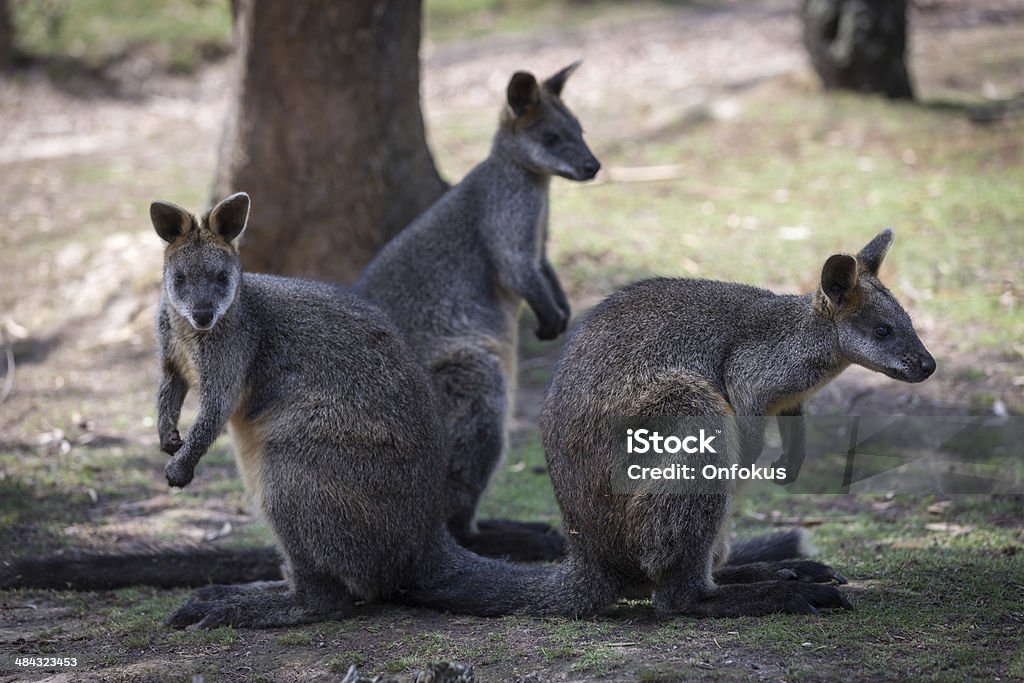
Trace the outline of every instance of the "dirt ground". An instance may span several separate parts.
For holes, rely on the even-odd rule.
[[[160,246],[149,225],[145,207],[155,197],[198,206],[205,202],[227,99],[231,60],[210,64],[191,78],[148,72],[145,64],[125,64],[105,82],[84,77],[56,84],[33,70],[0,85],[0,328],[16,359],[14,389],[0,405],[0,446],[28,462],[48,463],[46,482],[21,479],[0,468],[0,484],[38,512],[45,525],[2,522],[0,558],[72,545],[107,548],[187,540],[262,538],[236,489],[215,487],[235,476],[228,455],[210,456],[208,495],[181,498],[164,489],[151,403],[156,383],[153,325],[160,275]],[[423,99],[431,140],[446,176],[458,177],[481,152],[445,130],[461,125],[491,127],[508,71],[525,66],[542,73],[585,56],[585,67],[574,77],[571,99],[592,138],[612,147],[695,108],[723,106],[755,86],[809,78],[790,2],[768,0],[716,10],[682,4],[611,16],[574,27],[424,46]],[[383,606],[366,607],[357,619],[288,636],[271,632],[221,633],[140,647],[103,632],[103,620],[156,620],[186,594],[140,589],[131,595],[132,610],[117,610],[125,595],[101,592],[78,598],[42,592],[8,594],[0,606],[0,655],[53,651],[85,658],[86,666],[45,680],[141,680],[203,674],[212,680],[337,680],[347,661],[387,661],[394,643],[438,643],[438,653],[453,641],[485,680],[583,680],[604,675],[599,667],[581,672],[530,646],[551,636],[551,629],[524,619],[479,620]],[[813,400],[815,413],[948,414],[979,409],[974,396],[992,396],[981,409],[1006,410],[1005,393],[1018,391],[1004,373],[949,372],[912,391],[865,371],[852,370]],[[932,1],[914,15],[913,62],[941,61],[952,43],[964,47],[1024,28],[1024,11],[1014,2],[957,3]],[[689,655],[718,644],[713,631],[688,632],[675,642],[644,612],[624,607],[602,632],[625,658],[624,670],[637,671],[646,660],[713,675],[724,665]],[[533,370],[553,364],[559,347],[532,345],[524,354],[513,441],[530,440],[544,385]],[[785,661],[740,648],[725,670],[765,681],[792,677]],[[939,92],[973,76],[953,62],[944,71],[922,69],[918,87]],[[934,353],[956,369],[976,364],[937,341]],[[1012,85],[986,95],[1005,98],[1024,92],[1024,72]],[[570,292],[579,310],[605,292],[583,290]],[[1020,361],[993,352],[988,364],[1011,363],[1020,372]],[[637,635],[661,634],[653,646],[637,647]],[[69,496],[58,482],[90,481]],[[0,669],[0,681],[21,680],[24,674]]]

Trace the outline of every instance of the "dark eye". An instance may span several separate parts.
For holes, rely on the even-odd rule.
[[[184,273],[179,271],[174,274],[173,278],[175,285],[180,285],[184,284],[186,279]]]
[[[879,338],[885,338],[889,336],[892,331],[890,326],[885,324],[875,326],[874,330],[874,334]]]
[[[557,133],[551,132],[545,132],[542,136],[542,144],[546,147],[552,147],[560,142],[561,138]]]
[[[222,271],[217,274],[217,278],[218,283],[223,284],[227,284],[229,280],[229,275],[227,271]]]

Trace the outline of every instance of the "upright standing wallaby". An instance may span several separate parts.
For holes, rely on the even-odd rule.
[[[288,581],[205,587],[170,618],[173,625],[270,627],[347,616],[357,600],[397,598],[404,591],[464,573],[486,575],[496,582],[515,567],[478,557],[456,545],[446,528],[444,501],[435,494],[444,487],[446,456],[442,427],[427,376],[390,320],[369,304],[329,284],[242,273],[236,242],[246,223],[250,204],[248,196],[239,192],[222,201],[201,219],[174,205],[156,201],[150,210],[156,231],[167,243],[158,330],[163,375],[158,396],[158,426],[162,448],[174,455],[166,466],[167,481],[174,486],[187,486],[200,459],[227,423],[245,486],[269,524],[290,570]],[[176,429],[182,402],[189,387],[199,390],[199,414],[183,440]]]
[[[357,281],[355,291],[383,309],[395,321],[430,374],[439,398],[451,455],[447,485],[448,525],[459,541],[480,553],[527,559],[553,559],[561,555],[564,541],[544,525],[497,523],[477,525],[475,518],[478,502],[506,447],[506,422],[513,402],[517,345],[517,321],[524,299],[538,318],[537,337],[550,340],[565,331],[570,314],[570,305],[546,254],[549,185],[552,174],[581,182],[593,178],[601,166],[583,141],[581,125],[560,99],[564,84],[577,65],[573,63],[539,85],[533,74],[515,72],[507,86],[507,100],[489,157],[381,250]]]
[[[541,425],[548,463],[567,534],[567,555],[553,577],[531,586],[537,597],[522,608],[538,613],[591,614],[637,586],[651,587],[658,615],[733,616],[786,612],[814,612],[823,607],[850,606],[836,587],[821,584],[842,578],[826,566],[807,561],[770,562],[713,569],[733,490],[728,481],[714,489],[668,492],[661,481],[640,481],[631,493],[616,492],[613,483],[621,462],[621,418],[688,418],[715,422],[735,416],[764,416],[791,410],[853,362],[905,382],[921,382],[933,373],[936,364],[919,339],[906,312],[876,276],[894,234],[887,229],[870,242],[856,257],[844,254],[829,256],[821,273],[819,290],[807,296],[783,296],[749,286],[704,280],[656,279],[629,285],[594,308],[567,343],[546,396]],[[517,595],[508,585],[495,589],[471,576],[447,586],[436,586],[427,604],[453,603],[485,609],[497,589]]]

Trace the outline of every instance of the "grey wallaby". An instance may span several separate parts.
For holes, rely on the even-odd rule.
[[[565,541],[545,525],[475,521],[478,502],[506,448],[506,423],[513,399],[516,364],[518,320],[523,300],[531,307],[538,321],[537,336],[547,341],[566,331],[571,307],[546,254],[549,186],[553,174],[575,181],[591,180],[601,167],[583,140],[581,125],[560,99],[563,87],[578,63],[566,67],[540,84],[531,73],[515,72],[507,86],[507,99],[489,156],[379,252],[355,284],[355,291],[386,311],[403,332],[432,379],[439,398],[451,455],[447,482],[448,526],[459,541],[480,553],[524,560],[553,559],[561,556]]]
[[[154,227],[165,243],[163,292],[157,317],[162,375],[158,396],[158,426],[162,448],[173,454],[165,469],[171,486],[185,486],[192,480],[195,466],[225,426],[229,427],[244,484],[271,528],[288,567],[288,580],[203,588],[170,618],[171,625],[204,628],[220,625],[267,627],[348,616],[357,600],[390,599],[457,573],[488,575],[500,583],[507,564],[478,557],[457,545],[446,529],[444,501],[434,493],[444,487],[444,435],[427,376],[390,320],[373,306],[330,284],[242,272],[236,241],[244,229],[250,206],[249,197],[241,192],[222,201],[201,219],[172,204],[157,202],[150,207]],[[190,387],[199,391],[199,411],[184,439],[177,428],[182,401]]]
[[[906,382],[921,382],[934,372],[936,364],[919,339],[906,312],[876,276],[894,234],[887,229],[855,255],[835,254],[824,263],[817,292],[803,296],[785,296],[742,284],[686,279],[654,279],[627,286],[595,307],[575,331],[564,350],[545,399],[541,427],[548,463],[568,538],[566,560],[548,574],[509,578],[495,586],[471,574],[432,588],[433,594],[423,603],[486,613],[504,595],[503,608],[543,614],[588,615],[602,609],[625,592],[652,591],[657,615],[734,616],[786,612],[816,613],[822,607],[850,607],[846,599],[831,583],[845,580],[825,564],[797,560],[718,567],[733,487],[725,482],[715,492],[669,493],[657,482],[642,482],[628,495],[616,491],[613,484],[621,440],[617,418],[656,416],[718,420],[732,416],[762,416],[797,411],[801,402],[853,363]],[[735,436],[734,449],[751,447]]]

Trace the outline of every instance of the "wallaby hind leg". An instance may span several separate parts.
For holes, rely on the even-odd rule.
[[[507,388],[499,359],[485,350],[467,346],[449,353],[430,367],[441,404],[450,452],[448,484],[448,527],[460,544],[482,555],[525,561],[559,559],[564,552],[564,539],[549,527],[501,521],[475,523],[476,509],[487,485],[503,454],[505,447],[505,424],[508,407]]]
[[[353,598],[339,581],[331,576],[296,573],[293,585],[287,590],[281,590],[280,582],[270,582],[266,585],[249,588],[240,585],[235,592],[228,592],[208,600],[195,597],[180,608],[168,619],[168,624],[176,628],[205,629],[227,626],[255,628],[268,628],[344,618],[351,615],[353,608]]]

